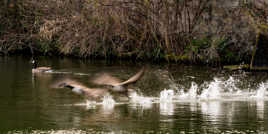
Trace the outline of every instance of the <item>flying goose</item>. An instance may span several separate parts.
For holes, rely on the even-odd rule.
[[[37,67],[37,61],[33,60],[32,61],[32,73],[38,73],[51,72],[51,70],[52,72],[51,67]]]
[[[89,88],[78,82],[74,80],[68,79],[62,81],[58,84],[58,88],[70,88],[72,91],[73,92],[77,94],[84,95],[87,99],[92,100],[98,100],[102,98],[104,96],[109,93],[107,89],[97,88]]]
[[[140,71],[133,76],[131,77],[127,80],[122,82],[121,80],[110,75],[106,73],[103,74],[92,81],[94,84],[101,85],[105,85],[109,87],[106,87],[111,89],[111,91],[116,92],[124,92],[126,93],[132,90],[133,89],[128,89],[127,85],[134,83],[138,80],[143,76],[144,72],[145,69],[143,67]]]
[[[87,99],[92,100],[100,100],[104,96],[109,93],[113,94],[116,93],[121,94],[127,97],[129,97],[129,92],[133,91],[133,89],[127,89],[127,85],[134,83],[142,77],[144,73],[144,68],[137,73],[133,76],[127,80],[123,82],[120,82],[120,80],[107,74],[104,74],[100,76],[94,80],[92,82],[98,85],[105,85],[109,87],[99,88],[89,88],[78,82],[74,80],[68,79],[63,80],[57,83],[56,86],[58,88],[69,88],[75,93],[84,95]]]

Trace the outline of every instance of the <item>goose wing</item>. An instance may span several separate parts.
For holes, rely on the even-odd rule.
[[[106,73],[103,74],[92,81],[94,83],[98,85],[108,85],[115,86],[119,84],[120,82],[121,84],[121,80],[119,80],[119,79],[112,76]]]
[[[109,75],[110,74],[104,74],[100,76],[94,80],[92,82],[99,85],[104,85],[111,86],[113,87],[109,88],[111,91],[118,92],[126,92],[127,89],[124,87],[132,83],[134,83],[142,77],[144,73],[144,69],[143,67],[140,71],[133,76],[131,77],[127,80],[123,82],[120,82],[122,81],[114,77]]]
[[[116,86],[124,86],[128,85],[132,83],[134,83],[142,77],[144,73],[145,69],[143,67],[140,71],[133,76],[131,77],[127,80],[123,82],[117,84],[119,85]]]

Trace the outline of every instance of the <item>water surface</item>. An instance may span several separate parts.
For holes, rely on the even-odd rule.
[[[39,64],[53,67],[53,73],[38,74],[32,74],[31,70],[30,57],[14,56],[9,57],[0,57],[0,132],[3,133],[268,133],[268,120],[267,73],[261,72],[245,72],[241,71],[231,72],[215,68],[195,66],[187,66],[167,64],[161,65],[146,65],[146,72],[143,78],[132,86],[136,91],[129,102],[110,101],[116,100],[115,96],[108,96],[103,102],[89,103],[81,96],[74,94],[69,89],[56,89],[51,87],[55,82],[65,78],[73,79],[91,87],[90,80],[101,73],[106,72],[123,80],[125,80],[137,72],[145,63],[133,63],[124,61],[120,62],[110,63],[103,61],[82,60],[67,58],[50,58],[38,57]]]

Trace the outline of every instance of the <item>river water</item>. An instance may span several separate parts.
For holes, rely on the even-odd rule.
[[[186,66],[171,64],[156,64],[134,63],[126,61],[114,62],[83,60],[68,58],[52,58],[38,57],[38,61],[40,65],[52,66],[53,71],[49,73],[37,74],[32,74],[31,70],[30,57],[16,56],[0,57],[0,133],[43,133],[64,134],[99,133],[108,133],[112,134],[123,133],[201,133],[268,133],[268,98],[267,94],[268,82],[268,75],[264,72],[227,71],[216,68],[196,66]],[[84,97],[74,94],[68,89],[52,88],[55,82],[66,78],[75,80],[85,84],[87,86],[91,87],[91,79],[104,72],[108,73],[123,80],[127,79],[138,71],[142,66],[146,66],[146,71],[141,80],[131,86],[136,91],[131,96],[131,100],[122,102],[116,100],[116,96],[106,96],[102,101],[98,102],[87,101]]]

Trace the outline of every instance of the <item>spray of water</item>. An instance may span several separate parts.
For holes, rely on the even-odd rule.
[[[78,105],[86,105],[86,109],[95,109],[97,105],[102,105],[104,109],[113,109],[116,103],[116,102],[112,97],[112,96],[108,94],[109,95],[105,95],[102,100],[102,102],[98,102],[90,100],[86,100],[86,103],[84,104],[75,104]]]
[[[184,101],[185,99],[190,100],[203,101],[203,100],[207,101],[211,100],[232,101],[236,100],[245,101],[260,99],[268,99],[267,94],[268,82],[263,83],[265,82],[260,83],[256,90],[257,91],[248,92],[248,90],[238,88],[237,86],[240,81],[231,76],[226,80],[225,81],[221,78],[214,78],[214,80],[213,81],[209,83],[205,82],[199,87],[196,83],[192,82],[191,86],[188,91],[189,92],[183,92],[183,89],[177,91],[179,95],[174,98],[180,101]],[[197,94],[197,91],[201,91],[199,90],[203,91],[199,94]]]
[[[215,78],[214,77],[214,81],[209,84],[208,88],[204,89],[199,97],[200,97],[201,100],[206,100],[215,99],[219,99],[220,95],[220,88],[221,90],[220,85],[221,81],[219,79]]]
[[[183,90],[179,90],[178,97],[179,98],[185,99],[189,99],[193,100],[197,98],[198,97],[197,93],[198,89],[198,85],[194,82],[192,82],[191,85],[190,90],[189,88],[188,92],[184,92]]]
[[[169,90],[164,89],[164,90],[160,92],[160,100],[159,98],[160,102],[172,102],[172,101],[174,97],[174,90],[169,89]]]
[[[235,93],[233,92],[239,93],[240,90],[239,89],[236,85],[237,82],[238,84],[239,80],[240,79],[234,79],[234,77],[232,76],[230,76],[229,79],[223,82],[223,86],[226,88],[228,92],[230,92]]]
[[[262,84],[261,82],[257,90],[255,95],[252,97],[259,99],[264,99],[266,95],[266,90],[268,87],[268,83],[267,82],[265,83],[262,82]]]
[[[114,108],[115,103],[116,103],[114,99],[113,99],[111,95],[105,95],[103,98],[102,104],[104,109],[110,109]]]
[[[153,100],[155,100],[151,97],[144,97],[143,95],[139,95],[135,92],[133,92],[132,94],[131,92],[130,99],[130,103],[132,103],[132,105],[137,106],[141,106],[143,108],[148,109],[146,108],[151,108],[152,106]]]
[[[142,103],[140,104],[147,103],[151,103],[151,100],[148,98],[144,97],[141,95],[139,95],[135,92],[130,95],[131,101],[133,103]]]
[[[173,89],[165,89],[161,91],[159,97],[147,97],[140,95],[135,92],[130,95],[130,101],[129,103],[133,106],[140,106],[143,108],[151,108],[153,103],[160,103],[160,109],[163,114],[172,114],[173,109],[174,105],[169,105],[175,102],[188,101],[201,102],[206,101],[204,102],[213,101],[230,101],[239,100],[246,101],[250,100],[263,99],[267,98],[266,91],[268,87],[268,82],[262,82],[258,87],[255,92],[246,92],[242,90],[244,89],[239,89],[236,85],[238,81],[231,76],[225,81],[219,78],[214,78],[213,82],[207,83],[208,82],[203,83],[200,87],[194,82],[191,83],[191,86],[187,92],[184,92],[184,89],[179,89],[178,87]],[[100,104],[94,101],[87,101],[86,104],[88,108],[94,108],[98,105],[102,105],[104,109],[113,109],[116,103],[116,102],[111,95],[106,95],[108,96],[104,96],[103,100]],[[198,93],[201,89],[201,93],[199,95]]]
[[[160,114],[165,115],[173,115],[174,113],[174,104],[172,103],[175,96],[174,90],[169,89],[169,90],[164,89],[164,90],[160,92],[160,96],[159,100],[160,106]]]

